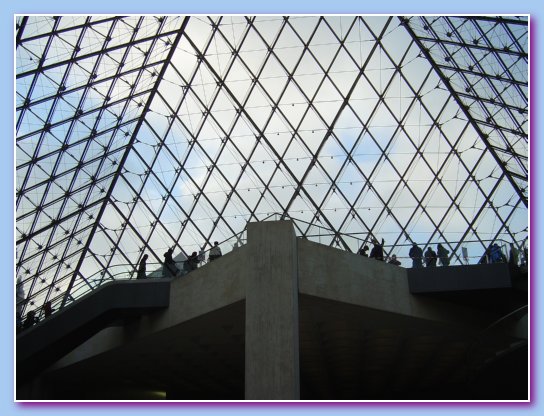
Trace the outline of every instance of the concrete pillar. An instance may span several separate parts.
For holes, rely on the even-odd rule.
[[[300,399],[299,372],[298,315],[298,286],[297,243],[292,221],[272,221],[270,222],[250,223],[247,227],[249,272],[246,279],[245,368],[245,400],[295,400]]]

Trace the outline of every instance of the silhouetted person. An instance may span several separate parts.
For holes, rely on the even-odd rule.
[[[505,262],[505,257],[497,243],[493,243],[490,249],[489,255],[491,262],[492,263],[496,263]]]
[[[395,254],[394,253],[388,263],[391,264],[398,266],[402,265],[401,264],[401,263],[397,258]]]
[[[368,252],[369,248],[368,245],[364,245],[359,251],[358,254],[364,256],[364,257],[368,257]]]
[[[174,277],[177,275],[178,271],[177,267],[174,261],[172,256],[173,252],[173,248],[171,248],[167,250],[167,251],[164,255],[165,260],[164,264],[165,270],[163,274],[166,277]]]
[[[22,310],[25,302],[25,296],[24,285],[22,281],[21,277],[18,277],[16,283],[16,324],[19,329],[23,326],[22,314]]]
[[[409,252],[409,256],[412,260],[412,267],[415,268],[419,268],[423,267],[423,250],[415,243],[414,242]]]
[[[440,264],[443,266],[449,266],[450,262],[449,255],[449,251],[446,249],[440,244],[438,244],[437,247],[437,255],[440,260]]]
[[[44,313],[45,318],[49,317],[52,313],[54,309],[52,307],[51,301],[47,301],[44,305],[43,307]]]
[[[436,254],[438,257],[442,266],[449,266],[450,264],[450,259],[448,255],[450,253],[442,244],[438,244],[436,247]]]
[[[198,254],[198,264],[200,265],[205,262],[205,254],[204,249],[201,249]]]
[[[425,263],[426,267],[436,267],[437,263],[437,253],[429,246],[426,251],[425,254]]]
[[[510,243],[510,248],[508,260],[508,264],[510,272],[513,276],[517,276],[520,269],[520,265],[519,260],[520,262],[519,250],[515,247],[514,243]]]
[[[380,261],[384,261],[383,248],[384,243],[384,239],[382,238],[381,244],[376,240],[373,241],[373,247],[370,253],[369,257]]]
[[[168,251],[164,253],[165,263],[172,263],[173,261],[173,256],[172,258],[173,250],[174,249],[170,248],[167,250]]]
[[[518,266],[519,262],[519,253],[518,249],[514,246],[514,243],[510,243],[510,249],[509,264],[512,266]]]
[[[187,262],[188,270],[191,271],[196,270],[198,265],[198,256],[197,252],[192,252],[192,254],[188,257]]]
[[[34,324],[38,322],[38,320],[35,314],[35,312],[34,310],[27,312],[26,318],[23,324],[23,328],[27,329],[28,328],[32,327]]]
[[[146,277],[146,262],[148,258],[148,256],[146,253],[142,258],[139,264],[137,274],[137,279],[145,279]]]
[[[214,244],[214,246],[210,249],[209,254],[209,261],[213,261],[218,258],[222,256],[222,254],[221,250],[217,241],[215,241]]]

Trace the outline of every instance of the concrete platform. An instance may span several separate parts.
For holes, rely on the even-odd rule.
[[[478,308],[457,300],[410,293],[409,270],[296,238],[290,220],[251,224],[248,228],[248,244],[170,284],[169,307],[126,320],[122,325],[106,328],[66,355],[29,383],[17,388],[17,399],[138,400],[146,399],[193,400],[440,400],[527,399],[527,364],[527,321],[516,315],[497,325],[504,312],[495,308]],[[490,393],[469,382],[484,374],[486,361],[500,354],[506,357],[516,347],[516,365],[503,366],[509,370]],[[503,288],[511,292],[509,308],[527,303],[513,288]]]

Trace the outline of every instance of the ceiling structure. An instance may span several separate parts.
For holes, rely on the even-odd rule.
[[[408,266],[407,253],[412,240],[421,246],[446,244],[457,264],[463,261],[461,247],[469,249],[470,261],[475,263],[492,240],[521,246],[528,237],[528,16],[483,17],[479,16],[162,16],[92,16],[19,16],[15,17],[16,229],[16,273],[23,283],[30,311],[51,299],[56,307],[77,298],[93,275],[107,276],[137,263],[145,252],[157,263],[168,246],[187,254],[241,233],[249,221],[263,220],[273,214],[296,219],[297,234],[355,252],[364,241],[384,238],[386,254],[395,254]]]

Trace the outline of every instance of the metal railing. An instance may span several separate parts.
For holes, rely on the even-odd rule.
[[[357,253],[362,246],[367,245],[372,245],[372,241],[374,237],[367,233],[340,233],[324,226],[298,219],[287,214],[274,213],[261,220],[266,221],[271,219],[276,220],[284,220],[288,219],[294,222],[296,235],[322,244],[326,244],[351,253]],[[470,255],[466,256],[453,252],[449,253],[448,258],[454,262],[458,262],[458,264],[475,264],[480,262],[485,254],[485,245],[489,246],[494,243],[498,243],[501,250],[507,260],[510,252],[509,247],[511,242],[501,239],[484,239],[480,240],[444,241],[434,241],[420,247],[425,248],[431,246],[435,246],[440,243],[445,246],[462,248],[461,244],[476,244],[482,246],[482,252],[476,255]],[[411,268],[411,258],[407,255],[401,255],[397,253],[403,249],[407,252],[412,245],[412,241],[408,243],[391,245],[383,244],[385,260],[394,254],[398,260],[408,260]],[[521,263],[526,264],[527,259],[521,250],[519,253]],[[515,242],[517,247],[526,247],[527,238],[520,242]]]
[[[123,280],[131,280],[137,278],[138,270],[138,263],[134,264],[120,264],[114,265],[105,270],[99,270],[88,277],[80,276],[73,285],[70,292],[63,292],[49,298],[43,305],[32,308],[34,316],[34,324],[46,318],[50,315],[58,311],[100,287],[107,282]],[[222,254],[224,255],[247,243],[246,228],[244,230],[223,241],[218,244]],[[147,262],[147,269],[146,278],[168,278],[172,277],[170,273],[166,272],[164,262]],[[177,277],[183,276],[190,272],[190,268],[187,264],[187,258],[175,260],[176,266],[178,270]],[[201,259],[198,263],[197,267],[201,267],[209,262],[209,253],[212,248],[197,253]],[[18,329],[22,329],[29,313],[28,308],[25,314],[17,318],[17,325]],[[26,298],[15,303],[18,310],[31,300]]]
[[[465,353],[465,363],[467,370],[467,382],[471,383],[479,368],[499,357],[520,347],[528,345],[528,321],[523,325],[522,320],[527,319],[529,313],[529,309],[528,305],[523,305],[498,319],[482,330],[468,347]],[[522,328],[518,328],[521,324]]]
[[[298,238],[304,238],[321,244],[325,244],[348,252],[355,253],[364,245],[371,245],[374,237],[367,233],[340,233],[324,226],[302,220],[285,214],[273,213],[259,221],[261,222],[273,220],[290,220],[294,223],[295,232]],[[109,281],[136,279],[138,268],[137,264],[120,264],[114,265],[105,270],[100,270],[88,277],[80,276],[69,292],[65,292],[48,299],[50,309],[54,312],[60,310],[62,303],[66,306]],[[247,243],[247,223],[245,229],[218,244],[223,255]],[[408,251],[408,247],[412,247],[411,243],[390,245],[384,244],[383,249],[385,262],[395,253],[397,259],[402,261],[407,260],[407,265],[411,266],[410,256],[401,254],[402,250]],[[459,247],[463,244],[475,243],[482,244],[500,243],[502,252],[507,256],[509,242],[502,240],[468,240],[460,241],[441,242],[449,247]],[[147,274],[147,278],[173,277],[164,271],[164,262],[149,262],[146,267],[153,270]],[[457,261],[461,264],[468,264],[475,259],[476,263],[481,260],[484,253],[474,256],[460,256],[455,253],[450,253],[449,258]],[[209,260],[209,253],[212,248],[197,253],[199,256],[198,267],[204,266]],[[179,271],[178,276],[186,275],[190,268],[185,265],[186,259],[182,259],[177,262],[176,266]],[[44,305],[34,308],[37,320],[43,319],[48,309]],[[23,299],[17,306],[26,303],[30,299]],[[524,248],[526,240],[521,244],[516,245]],[[438,241],[424,246],[437,245]],[[522,261],[527,262],[526,257]]]

